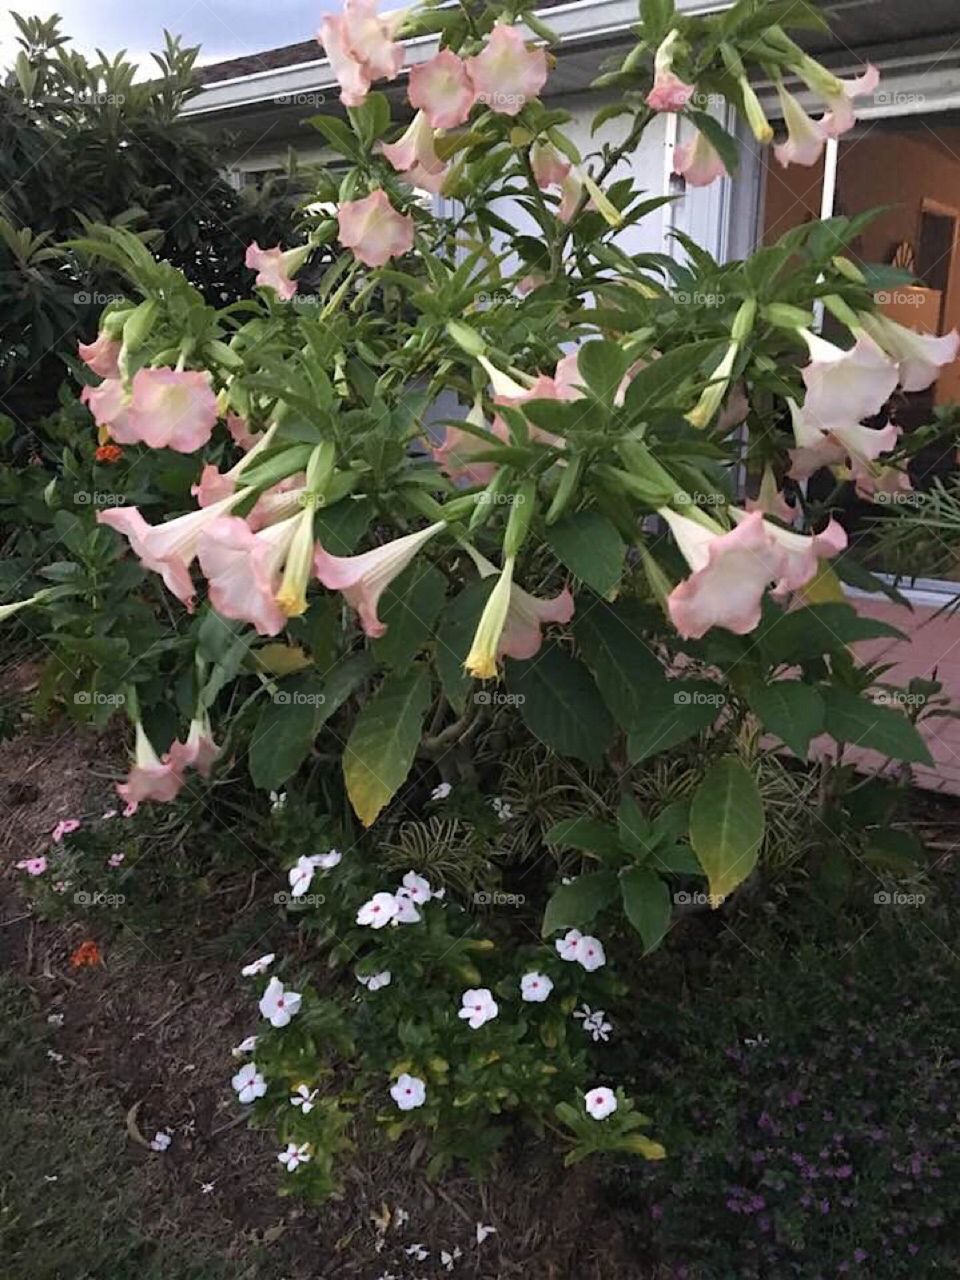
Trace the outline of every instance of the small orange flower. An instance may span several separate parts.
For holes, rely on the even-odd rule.
[[[74,951],[70,958],[70,963],[72,968],[92,967],[102,963],[102,954],[96,942],[91,939],[87,939]]]
[[[120,461],[123,456],[123,450],[118,446],[114,444],[102,444],[95,450],[95,458],[97,462],[110,463],[115,463]]]

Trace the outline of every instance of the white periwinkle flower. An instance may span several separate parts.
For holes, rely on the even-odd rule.
[[[417,911],[414,899],[408,890],[401,887],[394,896],[396,907],[396,911],[391,923],[393,925],[418,923],[421,919],[421,914]]]
[[[368,989],[371,993],[389,985],[392,980],[392,975],[390,970],[385,970],[378,973],[368,976],[357,974],[357,979],[360,984]]]
[[[373,897],[361,906],[357,913],[356,922],[360,925],[368,925],[373,928],[381,928],[388,924],[398,913],[400,908],[395,895],[384,892],[373,894]]]
[[[157,1131],[154,1137],[149,1144],[151,1149],[158,1152],[162,1152],[167,1150],[171,1144],[172,1140],[171,1134],[167,1131]]]
[[[269,953],[260,957],[256,960],[244,966],[241,971],[242,976],[247,977],[257,976],[262,974],[268,969],[275,959],[275,953]]]
[[[301,1109],[303,1114],[308,1114],[314,1108],[314,1100],[318,1093],[317,1089],[310,1090],[306,1084],[298,1084],[293,1094],[290,1098],[290,1102],[293,1106]]]
[[[241,1103],[250,1103],[265,1094],[267,1090],[266,1080],[254,1063],[250,1062],[244,1065],[232,1078],[232,1085],[238,1094],[238,1098]]]
[[[255,1034],[247,1037],[239,1044],[232,1049],[231,1053],[234,1058],[242,1057],[243,1055],[254,1051],[257,1041]]]
[[[577,951],[582,935],[578,929],[570,929],[562,939],[558,939],[555,944],[556,949],[561,959],[572,962],[577,960]]]
[[[289,1143],[283,1152],[278,1154],[277,1158],[280,1163],[284,1165],[288,1172],[295,1172],[301,1164],[309,1162],[311,1158],[309,1142],[298,1145],[294,1143]]]
[[[410,897],[415,904],[422,905],[429,901],[433,895],[428,881],[424,878],[411,870],[403,878],[402,885],[398,892]]]
[[[616,1111],[618,1105],[616,1097],[610,1088],[602,1086],[588,1091],[585,1095],[584,1101],[587,1112],[596,1120],[603,1120]]]
[[[500,821],[508,821],[513,818],[513,813],[511,805],[500,797],[494,797],[491,802],[492,806]]]
[[[317,868],[314,857],[301,856],[296,863],[289,870],[288,877],[292,895],[295,899],[306,894],[313,880]]]
[[[313,860],[318,869],[326,871],[335,868],[342,860],[343,854],[335,848],[331,848],[327,853],[319,855],[314,855]]]
[[[589,1005],[583,1004],[580,1009],[576,1010],[573,1015],[575,1019],[583,1019],[583,1031],[592,1036],[594,1042],[601,1041],[607,1042],[609,1035],[613,1028],[611,1023],[605,1019],[605,1012],[601,1010],[592,1011]]]
[[[294,1015],[299,1011],[302,999],[300,993],[287,990],[278,978],[272,977],[259,1002],[259,1008],[262,1015],[270,1021],[271,1025],[278,1028],[288,1025]]]
[[[578,963],[590,973],[605,964],[605,951],[599,940],[589,935],[582,935],[578,929],[570,929],[563,938],[556,941],[556,949],[561,958],[567,961]]]
[[[450,783],[446,782],[442,782],[435,787],[431,793],[431,799],[435,801],[442,801],[449,797],[452,791],[452,787]]]
[[[418,1108],[424,1104],[426,1095],[426,1083],[421,1079],[403,1072],[390,1089],[391,1096],[400,1110],[407,1111]]]
[[[467,1020],[471,1029],[476,1029],[498,1016],[498,1006],[488,988],[469,989],[462,994],[462,1007],[458,1013],[459,1018]]]
[[[522,977],[520,983],[522,999],[526,1002],[545,1002],[553,989],[553,981],[546,975],[534,971],[526,974]]]
[[[491,1234],[495,1234],[497,1229],[491,1225],[485,1225],[478,1222],[476,1225],[476,1243],[479,1248]]]

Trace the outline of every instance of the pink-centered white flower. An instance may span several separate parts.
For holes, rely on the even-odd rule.
[[[842,92],[837,94],[825,94],[828,110],[818,123],[826,137],[838,138],[850,130],[856,122],[854,100],[859,97],[873,96],[880,82],[880,73],[874,65],[868,64],[862,74],[849,81],[841,80]]]
[[[168,803],[175,799],[184,784],[182,770],[166,755],[161,759],[154,750],[141,722],[137,721],[135,731],[135,760],[125,781],[116,785],[117,794],[129,805],[138,805],[147,800]]]
[[[434,896],[429,883],[425,878],[411,870],[404,875],[401,888],[398,892],[404,892],[415,904],[420,905],[426,904]]]
[[[674,172],[683,177],[688,185],[698,187],[709,185],[719,178],[729,176],[725,165],[719,153],[704,133],[698,130],[693,140],[677,144],[674,153]]]
[[[404,15],[400,10],[378,15],[377,0],[346,0],[341,14],[324,18],[321,23],[318,39],[323,46],[341,88],[341,102],[346,106],[361,106],[373,81],[380,78],[393,79],[399,74],[404,62],[404,49],[394,40]]]
[[[238,1058],[255,1050],[258,1037],[253,1035],[247,1037],[232,1049],[231,1053],[234,1058]]]
[[[317,1088],[312,1090],[307,1085],[303,1083],[297,1085],[293,1094],[290,1098],[291,1105],[300,1110],[302,1114],[307,1115],[313,1110],[318,1092]]]
[[[97,511],[97,522],[109,526],[127,538],[134,553],[146,569],[159,573],[168,589],[192,612],[196,594],[190,573],[190,567],[197,555],[202,535],[234,506],[249,494],[250,490],[241,490],[213,505],[155,526],[148,525],[136,507],[120,507]]]
[[[955,328],[943,336],[922,333],[902,325],[883,315],[862,313],[859,317],[863,326],[878,344],[897,364],[900,384],[905,392],[919,392],[927,389],[937,380],[943,368],[956,361],[960,352],[960,336]]]
[[[370,992],[373,993],[389,985],[392,981],[392,975],[390,970],[384,970],[371,975],[365,975],[357,974],[357,981]]]
[[[120,341],[112,338],[107,332],[101,331],[95,341],[90,344],[78,343],[78,352],[81,359],[92,372],[105,379],[118,379],[120,375],[118,361],[122,345]]]
[[[498,1017],[498,1006],[490,990],[486,988],[479,989],[469,989],[462,994],[462,1006],[458,1013],[459,1018],[467,1021],[470,1028],[474,1030],[478,1029],[487,1022]]]
[[[413,107],[422,111],[433,128],[444,129],[456,127],[467,120],[476,98],[476,90],[468,72],[466,62],[450,49],[444,49],[430,59],[411,68],[408,85],[408,99]]]
[[[395,895],[387,892],[378,892],[359,908],[356,917],[356,924],[363,926],[367,926],[378,929],[387,925],[399,914],[400,906]]]
[[[255,240],[247,248],[245,256],[246,267],[257,272],[255,282],[257,286],[271,288],[281,300],[290,300],[297,293],[298,285],[292,277],[300,270],[312,252],[312,248],[309,244],[285,251],[278,245],[269,249],[262,249]]]
[[[292,897],[297,898],[304,896],[309,889],[317,869],[313,858],[308,856],[301,856],[294,865],[289,869],[288,876]]]
[[[287,989],[279,978],[272,976],[258,1004],[261,1015],[268,1020],[273,1027],[278,1028],[286,1026],[299,1011],[302,1003],[302,994]]]
[[[412,217],[400,213],[393,207],[384,191],[378,188],[364,198],[339,204],[337,213],[340,243],[351,250],[359,261],[370,267],[381,267],[392,258],[403,255],[413,248],[414,226]]]
[[[390,923],[393,927],[405,924],[418,924],[422,918],[409,891],[402,887],[394,895],[397,909]]]
[[[609,1087],[600,1086],[587,1091],[584,1097],[585,1108],[590,1116],[596,1120],[602,1121],[617,1110],[618,1104],[615,1094]]]
[[[266,1080],[254,1062],[244,1064],[232,1078],[232,1085],[238,1095],[238,1100],[246,1105],[265,1095],[267,1088]]]
[[[434,132],[423,110],[417,112],[404,133],[395,143],[382,145],[382,153],[395,170],[403,174],[413,186],[438,194],[441,189],[449,167],[437,154],[434,143]]]
[[[393,540],[373,549],[354,556],[340,557],[330,554],[317,544],[313,562],[316,576],[326,588],[341,591],[347,602],[357,612],[363,632],[374,639],[385,634],[387,627],[378,617],[378,604],[383,591],[408,565],[420,549],[446,525],[441,520],[419,531]]]
[[[401,1111],[407,1111],[418,1108],[424,1105],[426,1097],[426,1085],[423,1080],[407,1073],[401,1073],[396,1082],[390,1087],[390,1094],[396,1104]]]
[[[77,819],[66,819],[57,822],[51,833],[51,839],[53,843],[60,843],[64,837],[73,833],[81,827],[81,821]]]
[[[782,168],[794,164],[810,167],[818,162],[825,146],[826,136],[822,125],[810,117],[796,98],[779,83],[777,87],[788,135],[785,141],[774,146],[775,155]]]
[[[681,36],[678,29],[672,29],[657,49],[654,59],[654,83],[645,100],[647,106],[658,112],[678,112],[685,109],[696,90],[696,85],[685,82],[672,70]]]
[[[521,996],[524,1002],[542,1003],[546,1001],[553,989],[553,983],[549,976],[536,971],[532,971],[523,975],[520,982]]]
[[[804,415],[807,421],[825,431],[832,431],[878,414],[895,389],[899,378],[897,366],[866,332],[859,333],[854,346],[846,351],[806,329],[799,331],[808,347],[811,362],[800,371],[807,391],[804,403]]]
[[[546,82],[548,71],[546,51],[541,48],[532,48],[527,45],[519,28],[498,21],[481,53],[466,60],[467,71],[476,91],[476,100],[500,115],[516,116],[528,101],[536,98]]]
[[[307,1143],[298,1144],[289,1143],[283,1151],[278,1155],[277,1160],[291,1173],[295,1172],[300,1166],[311,1161],[311,1145]]]

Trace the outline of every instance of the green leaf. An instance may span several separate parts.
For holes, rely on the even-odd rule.
[[[689,875],[702,875],[703,871],[691,848],[687,844],[676,843],[671,845],[657,846],[649,857],[649,866],[662,874]]]
[[[653,360],[633,377],[625,397],[625,410],[631,414],[644,414],[662,402],[669,404],[678,403],[680,398],[676,392],[693,377],[699,376],[700,367],[711,353],[717,357],[723,346],[718,340],[703,340],[683,345]]]
[[[628,738],[628,751],[631,762],[636,763],[651,757],[692,737],[714,723],[725,700],[718,685],[708,681],[669,680],[663,687],[651,690],[645,705],[642,722],[631,731]]]
[[[669,927],[672,911],[670,892],[666,883],[654,872],[644,867],[635,867],[625,870],[620,877],[621,892],[626,916],[643,941],[645,954],[653,951],[661,942]]]
[[[344,658],[325,675],[323,691],[324,695],[323,701],[318,708],[315,727],[318,731],[335,713],[367,678],[373,671],[375,664],[368,650]]]
[[[315,522],[315,535],[330,554],[344,556],[352,554],[361,538],[366,532],[373,518],[373,505],[367,497],[346,498],[318,512]]]
[[[445,694],[452,707],[461,715],[474,681],[464,670],[464,663],[485,604],[496,583],[496,578],[493,576],[473,581],[447,604],[436,631],[435,666]]]
[[[343,771],[351,804],[364,826],[370,826],[408,776],[422,732],[423,723],[431,698],[431,683],[428,671],[422,666],[414,666],[408,672],[389,675],[371,700],[367,702],[356,719],[344,752]]]
[[[557,930],[576,927],[587,924],[593,920],[600,910],[616,897],[618,885],[618,875],[609,869],[581,875],[568,884],[562,885],[556,890],[547,903],[542,926],[542,936],[546,937]]]
[[[623,856],[617,832],[609,825],[585,814],[560,821],[547,831],[544,836],[544,842],[549,845],[576,849],[584,852],[593,853],[602,858]]]
[[[262,708],[248,748],[248,765],[254,785],[261,790],[277,790],[296,772],[311,749],[314,740],[317,711],[324,698],[323,685],[318,677],[311,675],[287,680],[276,686],[277,692]]]
[[[824,731],[825,711],[823,700],[816,688],[799,681],[781,680],[765,686],[750,687],[747,691],[747,701],[765,729],[779,737],[801,760],[805,760],[811,738]]]
[[[924,846],[914,832],[890,828],[871,831],[864,857],[871,865],[903,875],[914,875],[922,869]]]
[[[414,561],[384,592],[379,609],[380,620],[387,626],[386,634],[372,643],[373,653],[379,661],[394,667],[406,666],[426,643],[444,603],[446,591],[446,579],[440,571],[427,561]]]
[[[736,139],[715,119],[707,113],[695,110],[688,110],[688,115],[696,127],[719,154],[727,171],[731,176],[735,174],[739,164],[740,154],[740,146]]]
[[[842,652],[851,643],[880,637],[905,638],[902,633],[888,623],[859,615],[851,605],[839,603],[828,603],[808,607],[778,615],[759,637],[763,652],[769,662],[795,664],[826,654]]]
[[[644,721],[654,690],[663,697],[667,682],[660,660],[644,639],[640,629],[640,622],[626,601],[615,605],[589,599],[580,603],[574,623],[574,632],[580,654],[593,674],[605,702],[620,725],[628,730]]]
[[[654,841],[649,821],[645,818],[635,798],[630,793],[624,793],[621,798],[618,810],[618,831],[620,843],[624,849],[638,859],[643,860],[651,851]]]
[[[546,540],[560,561],[577,577],[602,596],[607,595],[619,585],[623,571],[625,546],[613,522],[599,512],[586,510],[573,513],[561,519],[546,529]]]
[[[599,400],[611,405],[628,366],[628,359],[619,343],[603,340],[595,340],[584,343],[579,350],[577,363],[579,372],[583,380]]]
[[[698,787],[691,805],[690,834],[691,844],[708,879],[712,904],[715,908],[738,885],[745,880],[756,865],[764,833],[764,814],[762,800],[754,777],[735,756],[726,756],[715,762],[708,770]]]
[[[559,754],[576,757],[592,767],[599,765],[614,736],[615,726],[587,668],[553,644],[547,644],[536,657],[526,661],[507,660],[506,681],[509,692],[517,696],[521,715],[527,727],[540,741]]]
[[[900,712],[892,707],[879,705],[846,689],[826,686],[822,691],[826,709],[825,730],[839,742],[877,751],[888,757],[908,763],[933,764],[929,749],[915,726]]]

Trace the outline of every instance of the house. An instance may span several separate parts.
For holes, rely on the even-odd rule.
[[[678,118],[665,114],[654,120],[628,169],[651,195],[671,192],[678,198],[625,234],[624,247],[631,252],[669,248],[671,229],[683,230],[718,258],[739,257],[804,221],[885,206],[854,248],[864,261],[896,262],[914,271],[923,285],[880,296],[880,305],[900,321],[934,333],[960,326],[960,9],[953,0],[837,0],[824,6],[832,31],[805,33],[800,43],[838,74],[855,74],[867,61],[879,66],[882,79],[877,95],[858,109],[859,126],[839,141],[831,141],[818,167],[781,169],[741,126],[742,160],[736,175],[705,188],[687,189],[671,170]],[[218,131],[228,128],[235,139],[229,172],[238,186],[282,168],[290,145],[306,160],[324,158],[323,145],[301,121],[320,112],[341,112],[336,81],[318,43],[311,40],[202,68],[202,88],[184,110],[196,125]],[[637,0],[574,0],[545,6],[540,14],[560,39],[544,97],[570,110],[574,120],[565,129],[584,151],[590,150],[589,121],[608,98],[589,88],[607,59],[631,47]],[[884,657],[900,664],[891,679],[938,673],[960,704],[960,635],[955,622],[939,612],[960,590],[959,583],[928,578],[921,563],[906,569],[916,578],[904,591],[914,611],[872,597],[858,600],[859,607],[895,622],[913,637],[911,645],[896,644]],[[960,793],[960,721],[937,720],[929,736],[938,767],[925,781]],[[910,407],[925,421],[935,406],[960,400],[960,362],[945,371],[927,399]],[[430,58],[438,47],[434,36],[408,41],[408,66]],[[703,13],[727,8],[733,0],[677,0],[682,13]],[[386,87],[399,120],[409,113],[402,80]],[[613,120],[597,138],[617,137],[622,126]],[[768,91],[767,114],[777,117],[777,97]]]

